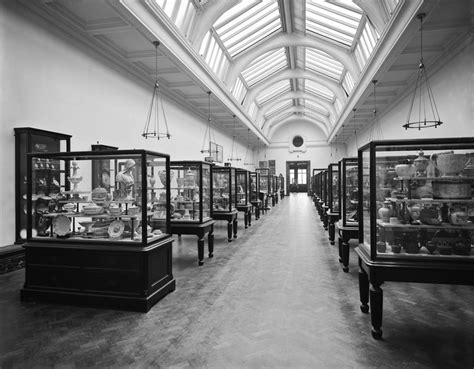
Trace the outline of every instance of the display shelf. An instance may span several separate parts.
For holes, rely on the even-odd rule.
[[[358,177],[359,197],[358,201],[359,245],[356,249],[359,260],[359,279],[361,306],[363,312],[369,312],[369,296],[373,338],[382,337],[382,290],[380,286],[386,281],[396,281],[430,283],[474,284],[474,263],[473,234],[474,206],[473,202],[474,186],[471,163],[474,156],[474,137],[433,139],[373,141],[360,148],[358,154]]]

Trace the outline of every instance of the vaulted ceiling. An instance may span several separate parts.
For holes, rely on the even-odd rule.
[[[116,66],[126,69],[141,82],[153,86],[155,78],[155,52],[153,41],[159,40],[158,55],[158,81],[164,93],[177,103],[205,119],[209,113],[207,90],[211,92],[210,115],[214,124],[231,132],[237,121],[237,136],[244,144],[249,139],[251,145],[270,144],[274,133],[280,126],[305,121],[315,125],[321,134],[313,139],[334,143],[343,143],[374,122],[374,105],[380,114],[409,93],[416,77],[419,58],[419,21],[415,16],[421,12],[427,13],[423,24],[425,64],[434,67],[442,65],[453,51],[472,37],[473,7],[470,0],[435,1],[409,0],[107,0],[18,0],[25,6],[31,8],[70,36],[90,47]]]

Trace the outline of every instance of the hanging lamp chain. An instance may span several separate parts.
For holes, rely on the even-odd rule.
[[[155,78],[153,92],[151,101],[147,115],[144,129],[142,135],[145,138],[155,138],[158,140],[165,137],[169,139],[171,137],[166,116],[162,99],[160,99],[160,92],[158,80],[158,47],[161,43],[158,41],[154,41],[153,44],[155,48]],[[166,128],[166,132],[160,132],[159,115],[160,107],[161,109],[163,118],[163,122]]]

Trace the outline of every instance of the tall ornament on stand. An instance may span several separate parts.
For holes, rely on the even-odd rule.
[[[167,137],[169,140],[171,136],[169,132],[168,126],[163,104],[162,98],[160,98],[160,87],[158,81],[158,47],[160,43],[158,41],[154,41],[153,44],[155,47],[155,80],[151,103],[148,112],[144,129],[142,135],[146,139],[150,138],[154,138],[158,139]],[[160,108],[162,113],[162,119],[166,129],[166,132],[160,131],[160,119],[159,115]]]

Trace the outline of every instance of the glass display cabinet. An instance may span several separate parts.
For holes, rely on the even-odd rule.
[[[24,245],[26,256],[26,278],[21,298],[51,299],[59,302],[96,304],[143,311],[148,311],[154,303],[176,288],[172,272],[172,240],[170,230],[169,155],[142,150],[112,150],[59,153],[32,153],[27,155],[27,240]],[[108,185],[92,188],[92,178],[105,173],[93,173],[94,161],[109,162]],[[46,207],[39,213],[36,201],[47,193],[50,199]],[[47,163],[54,170],[47,172],[44,167]]]
[[[270,172],[269,168],[255,168],[256,172],[259,174],[260,182],[260,193],[259,197],[262,202],[262,206],[261,211],[262,209],[263,214],[270,209],[268,202],[270,197],[272,193],[272,184]]]
[[[329,209],[328,198],[328,170],[323,170],[321,174],[321,193],[322,209],[322,213],[321,217],[323,224],[325,230],[328,230],[328,213],[327,213]]]
[[[228,242],[232,242],[232,234],[235,239],[237,236],[237,216],[238,212],[236,204],[237,202],[237,191],[236,168],[229,166],[220,167],[216,166],[212,166],[212,183],[213,195],[212,218],[215,220],[227,220]]]
[[[260,173],[256,171],[254,172],[250,172],[250,202],[252,205],[254,209],[255,214],[255,218],[257,221],[260,217],[260,211],[262,204],[261,200],[260,199]]]
[[[328,165],[327,184],[327,200],[328,208],[327,212],[328,222],[328,231],[330,243],[333,246],[335,242],[335,223],[340,219],[339,198],[339,163],[332,163]]]
[[[15,244],[21,244],[25,242],[27,235],[27,214],[26,210],[27,176],[27,153],[58,152],[66,152],[70,151],[70,135],[27,127],[14,128],[15,140],[15,218]],[[54,166],[49,159],[38,162],[38,170],[42,170],[44,173],[43,179],[48,182],[43,185],[45,191],[36,200],[34,208],[35,213],[40,213],[46,208],[50,200],[49,195],[50,190],[52,191],[57,190],[57,183],[52,181],[59,176],[60,169]]]
[[[349,253],[349,239],[358,239],[357,205],[358,203],[358,165],[357,158],[344,158],[339,161],[340,184],[339,189],[339,206],[341,214],[341,218],[338,223],[338,227],[339,237],[338,241],[339,251],[339,261],[342,263],[343,271],[348,273]]]
[[[280,174],[279,177],[279,181],[280,195],[280,199],[283,199],[285,195],[285,180],[282,174]]]
[[[274,206],[278,203],[279,197],[279,183],[278,176],[274,175],[271,176],[272,184],[272,190],[273,188],[272,195],[272,206]]]
[[[198,161],[171,161],[170,165],[171,221],[171,233],[180,235],[185,234],[197,235],[198,239],[197,243],[198,251],[198,265],[203,265],[204,255],[204,243],[205,235],[208,234],[208,254],[209,258],[213,258],[214,242],[214,226],[215,222],[212,218],[211,211],[213,200],[211,169],[212,164],[208,162]]]
[[[237,197],[237,210],[243,212],[244,216],[244,227],[247,228],[251,225],[252,205],[250,201],[250,171],[243,169],[237,169],[236,173],[237,179],[237,189],[236,193]]]
[[[474,253],[472,248],[474,229],[474,201],[473,197],[474,179],[474,138],[459,138],[373,141],[359,149],[358,156],[359,215],[359,245],[356,249],[359,259],[360,270],[359,275],[361,310],[368,313],[369,296],[373,338],[382,337],[382,293],[381,284],[385,281],[461,284],[474,285]]]

